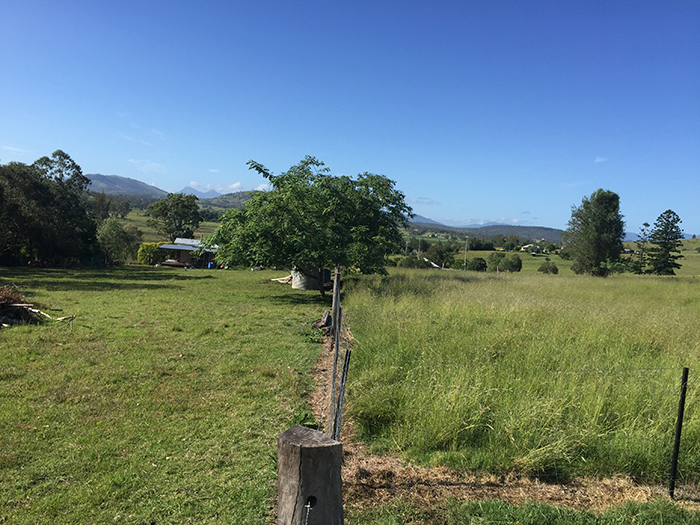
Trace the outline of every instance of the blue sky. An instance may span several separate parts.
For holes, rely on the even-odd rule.
[[[448,224],[496,222],[565,228],[573,206],[600,187],[618,192],[629,232],[671,208],[682,218],[685,232],[700,234],[700,3],[696,1],[355,1],[65,1],[4,0],[0,5],[0,162],[30,162],[57,149],[65,150],[86,172],[131,177],[173,192],[188,185],[225,192],[259,188],[265,181],[245,166],[252,158],[279,174],[309,154],[325,162],[335,174],[381,173],[396,181],[417,213]]]

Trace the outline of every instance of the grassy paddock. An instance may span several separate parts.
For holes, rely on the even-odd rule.
[[[362,437],[372,443],[375,450],[397,452],[419,462],[493,471],[512,470],[560,478],[584,474],[600,475],[627,474],[638,479],[664,482],[668,473],[682,366],[691,368],[680,468],[683,481],[697,480],[700,475],[700,325],[697,317],[700,306],[700,280],[623,275],[605,279],[577,276],[395,270],[387,277],[372,276],[348,282],[347,315],[359,347],[353,352],[350,405]]]
[[[313,387],[307,374],[321,348],[318,334],[309,327],[326,306],[315,292],[302,292],[262,281],[281,274],[273,272],[181,270],[132,266],[107,270],[37,270],[0,268],[0,283],[9,281],[26,287],[28,300],[63,310],[58,315],[78,314],[72,333],[65,323],[0,329],[0,523],[270,523],[276,476],[275,436],[294,423],[312,419],[302,397]]]

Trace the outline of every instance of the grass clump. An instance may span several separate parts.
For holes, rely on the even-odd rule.
[[[699,370],[700,328],[696,321],[700,284],[696,280],[625,276],[605,280],[581,276],[505,275],[394,270],[390,276],[362,278],[352,283],[345,306],[358,346],[353,355],[351,411],[359,423],[360,434],[377,450],[397,452],[422,463],[492,471],[515,470],[553,480],[575,475],[627,475],[637,479],[663,481],[667,476],[677,409],[681,366]],[[681,460],[683,480],[694,480],[700,475],[700,420],[696,406],[700,381],[690,381]]]

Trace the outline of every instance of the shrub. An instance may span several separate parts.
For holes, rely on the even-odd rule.
[[[403,268],[433,268],[430,264],[422,258],[415,256],[406,256],[408,257],[403,257],[398,261],[397,266]]]
[[[547,258],[546,261],[541,264],[537,271],[542,272],[546,274],[558,274],[558,268],[555,264],[550,262],[549,258]]]
[[[167,254],[165,250],[160,250],[159,247],[166,243],[162,242],[156,242],[154,243],[142,243],[140,246],[137,257],[137,261],[139,264],[150,265],[160,264],[166,260]]]
[[[476,257],[468,262],[466,268],[467,270],[483,272],[487,271],[487,264],[486,260],[480,257]]]
[[[501,270],[505,271],[506,270],[510,272],[520,272],[522,268],[522,260],[518,254],[512,254],[512,255],[504,259],[501,266]]]
[[[505,253],[501,252],[493,252],[486,259],[488,271],[494,272],[498,269],[502,269],[501,263],[505,257]]]

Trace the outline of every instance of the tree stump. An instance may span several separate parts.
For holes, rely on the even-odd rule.
[[[343,518],[341,468],[342,460],[342,446],[340,442],[331,439],[321,432],[298,425],[295,425],[277,437],[278,457],[278,525],[343,525]]]

